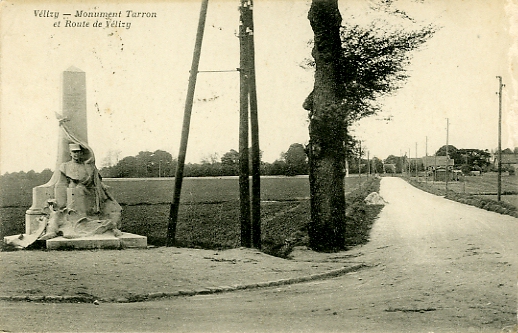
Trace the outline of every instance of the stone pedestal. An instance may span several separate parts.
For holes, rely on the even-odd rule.
[[[88,249],[112,249],[135,248],[147,248],[147,237],[128,233],[122,233],[122,235],[118,237],[114,236],[113,232],[107,232],[103,234],[84,237],[73,239],[68,239],[61,237],[57,237],[46,241],[46,248],[50,250]]]

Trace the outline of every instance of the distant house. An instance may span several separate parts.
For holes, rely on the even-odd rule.
[[[445,156],[426,156],[422,158],[422,162],[426,169],[431,171],[438,168],[444,168],[448,165],[451,169],[454,165],[454,159],[449,158],[449,159]]]
[[[423,163],[423,159],[421,158],[407,158],[407,163],[411,165],[412,166],[418,165],[422,165]]]
[[[513,153],[509,154],[505,154],[503,153],[501,154],[502,158],[502,166],[511,166],[515,168],[515,169],[518,168],[518,154]],[[495,154],[494,165],[497,166],[498,164],[498,158],[499,158],[498,154]]]
[[[458,180],[458,173],[455,173],[453,169],[454,163],[454,159],[448,158],[445,156],[426,156],[422,158],[423,163],[426,168],[428,174],[433,176],[434,181],[446,181],[446,179],[451,180]]]

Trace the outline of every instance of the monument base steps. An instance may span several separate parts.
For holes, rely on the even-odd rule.
[[[129,233],[124,233],[120,236],[116,237],[111,233],[108,232],[103,234],[73,239],[69,239],[61,237],[57,237],[46,241],[46,248],[50,250],[81,249],[110,249],[133,248],[147,248],[147,237]]]

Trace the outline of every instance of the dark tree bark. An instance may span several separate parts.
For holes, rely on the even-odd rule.
[[[304,108],[309,111],[309,134],[310,138],[307,150],[309,161],[309,174],[311,202],[311,220],[308,230],[311,248],[318,251],[336,251],[344,248],[345,234],[345,200],[344,187],[345,165],[345,145],[346,130],[344,108],[345,89],[343,83],[341,68],[342,50],[341,46],[340,29],[342,18],[338,9],[337,0],[313,0],[308,16],[314,35],[314,44],[312,55],[315,61],[315,76],[314,89],[304,103]]]

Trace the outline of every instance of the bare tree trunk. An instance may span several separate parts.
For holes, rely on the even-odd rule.
[[[344,187],[345,165],[345,149],[344,145],[346,130],[342,101],[344,97],[345,90],[339,79],[341,53],[340,26],[342,18],[339,12],[337,0],[313,0],[308,16],[314,33],[314,47],[312,53],[315,60],[315,81],[313,90],[304,103],[304,108],[309,110],[310,123],[309,128],[310,141],[307,148],[308,152],[310,172],[311,220],[309,227],[310,246],[315,250],[322,251],[336,251],[344,248],[345,232],[345,200]]]

